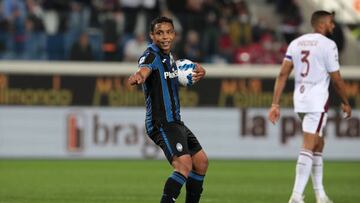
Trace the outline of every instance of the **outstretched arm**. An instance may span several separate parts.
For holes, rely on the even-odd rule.
[[[292,61],[284,60],[282,64],[280,72],[277,78],[275,83],[272,104],[268,114],[268,118],[274,125],[280,116],[280,99],[287,80],[293,68],[293,63],[291,62]]]
[[[351,107],[349,104],[349,102],[346,93],[345,84],[340,74],[340,71],[336,71],[334,72],[330,72],[330,76],[331,78],[332,84],[335,90],[340,97],[342,101],[342,109],[344,113],[344,118],[350,118],[351,116]]]
[[[143,84],[148,76],[150,75],[151,71],[151,69],[147,67],[141,67],[143,68],[139,68],[139,70],[129,77],[128,81],[130,85],[136,85]]]

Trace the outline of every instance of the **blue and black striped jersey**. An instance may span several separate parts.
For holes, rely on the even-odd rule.
[[[179,85],[178,82],[178,71],[174,60],[171,55],[163,54],[155,44],[150,44],[138,61],[140,69],[146,67],[151,69],[151,73],[143,85],[143,90],[145,95],[146,107],[146,128],[148,135],[152,132],[154,128],[159,126],[164,123],[176,121],[181,121],[180,112],[180,104],[178,90]]]

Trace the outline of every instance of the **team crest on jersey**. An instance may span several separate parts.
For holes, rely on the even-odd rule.
[[[177,151],[182,152],[183,151],[183,147],[181,143],[177,143],[176,146]]]
[[[305,86],[303,84],[300,88],[300,93],[304,93],[305,89]]]
[[[144,62],[146,58],[146,56],[144,56],[139,59],[139,64],[145,63]]]

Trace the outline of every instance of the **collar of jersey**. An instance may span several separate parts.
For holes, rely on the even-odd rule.
[[[161,51],[158,46],[154,43],[150,43],[152,44],[148,45],[148,49],[149,48],[158,53],[164,56],[169,56],[169,55],[162,52]]]

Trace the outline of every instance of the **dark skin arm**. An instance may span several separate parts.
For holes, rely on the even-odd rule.
[[[148,76],[149,76],[151,72],[150,68],[146,67],[147,68],[140,68],[139,70],[129,77],[128,81],[130,85],[136,85],[143,84]],[[203,78],[205,76],[206,72],[205,70],[200,64],[196,63],[196,68],[194,71],[195,74],[193,76],[194,81],[196,82]]]
[[[205,70],[200,64],[196,63],[195,62],[196,66],[196,67],[194,71],[195,74],[193,75],[193,79],[196,83],[197,82],[205,76],[206,72]]]
[[[151,73],[151,69],[147,67],[142,67],[144,68],[141,68],[136,72],[128,78],[128,81],[130,85],[139,85],[144,83],[147,78],[150,74]]]
[[[344,118],[346,119],[351,117],[351,112],[352,110],[347,97],[346,93],[346,89],[345,84],[340,74],[340,71],[330,72],[330,76],[332,83],[332,84],[337,94],[338,94],[342,101],[342,110],[344,113]]]
[[[274,87],[274,91],[272,104],[268,114],[268,119],[274,124],[277,122],[280,117],[280,104],[279,106],[281,96],[283,91],[286,84],[286,82],[293,68],[293,63],[290,61],[284,60],[282,64],[280,72],[276,80],[275,86]]]

